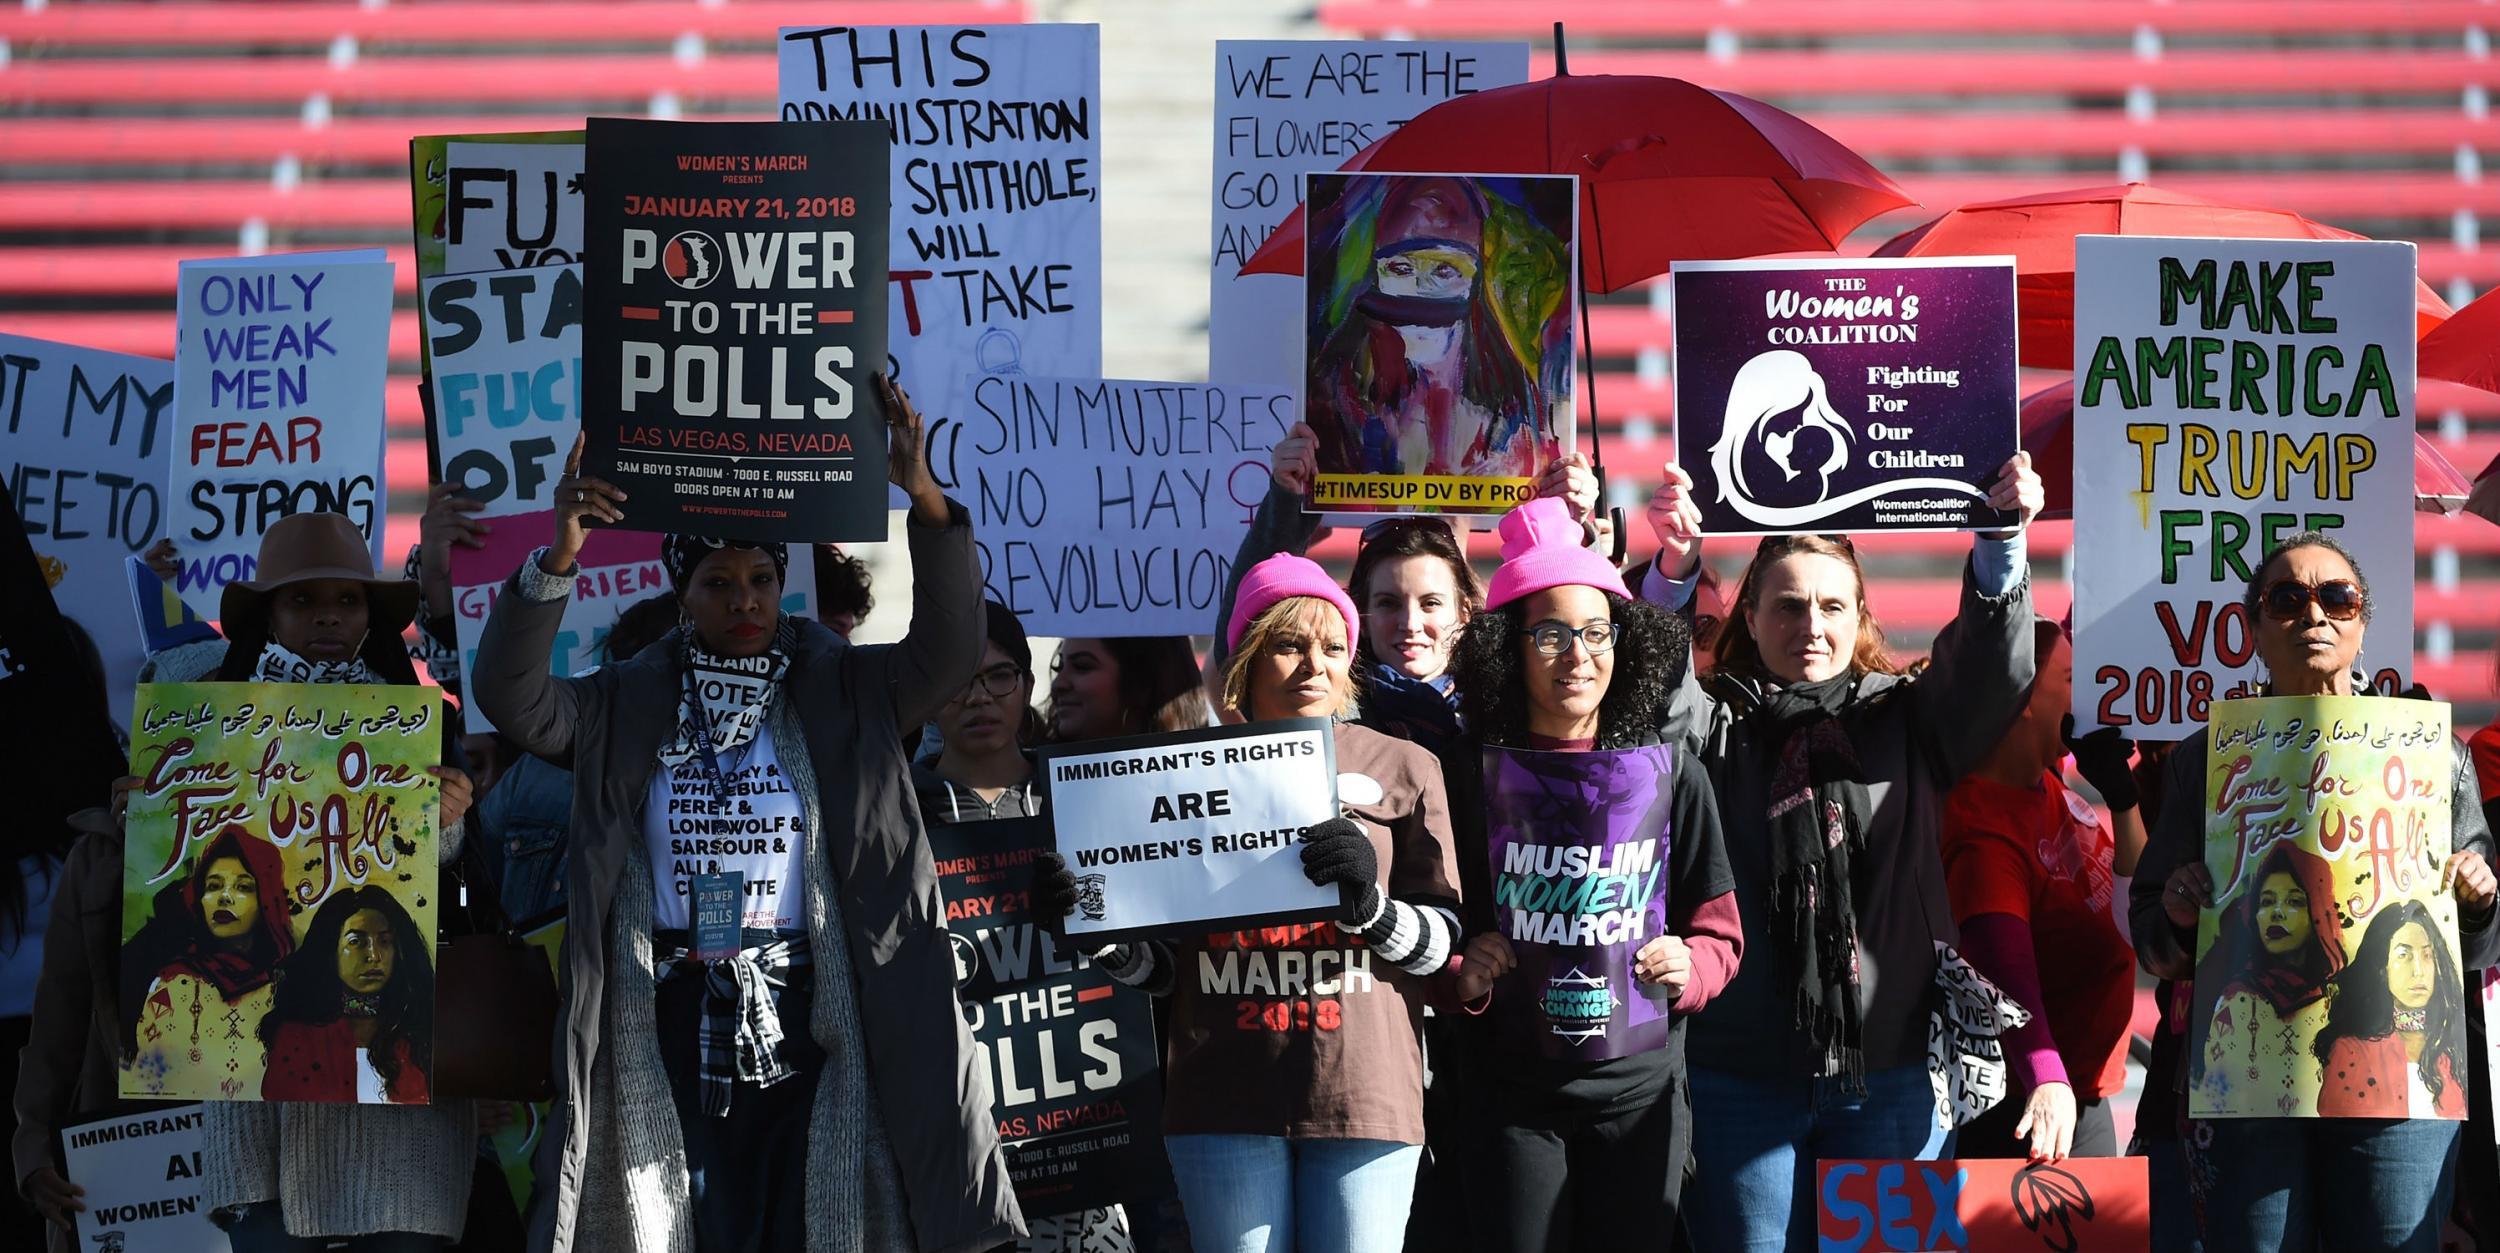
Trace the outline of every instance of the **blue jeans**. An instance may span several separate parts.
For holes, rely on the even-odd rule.
[[[1372,1253],[1401,1247],[1422,1146],[1374,1140],[1304,1139],[1238,1135],[1177,1135],[1164,1139],[1195,1253]]]
[[[2204,1246],[2208,1253],[2310,1248],[2386,1250],[2390,1253],[2435,1253],[2450,1206],[2461,1123],[2447,1120],[2318,1119],[2211,1119],[2208,1155],[2216,1175],[2206,1200]]]
[[[1870,1159],[1934,1159],[1943,1155],[1948,1134],[1935,1126],[1933,1091],[1924,1064],[1874,1071],[1866,1075],[1864,1095],[1849,1094],[1840,1080],[1757,1077],[1695,1068],[1690,1074],[1695,1172],[1684,1198],[1683,1214],[1695,1248],[1717,1253],[1772,1253],[1817,1247],[1816,1163],[1821,1160]]]

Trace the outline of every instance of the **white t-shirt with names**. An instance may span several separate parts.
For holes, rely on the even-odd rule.
[[[743,927],[794,932],[805,928],[804,827],[801,806],[781,769],[769,724],[748,744],[718,755],[726,786],[718,795],[698,756],[673,770],[664,765],[654,772],[644,811],[646,843],[654,880],[654,929],[688,930],[694,878],[699,874],[739,872],[744,875]]]

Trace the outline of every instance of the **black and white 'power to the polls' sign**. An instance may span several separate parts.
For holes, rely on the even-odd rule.
[[[584,468],[626,492],[623,527],[788,543],[877,541],[886,538],[886,431],[874,377],[886,357],[887,142],[882,129],[870,123],[680,122],[593,118],[587,123],[582,325]]]
[[[81,1248],[93,1253],[228,1253],[228,1236],[210,1221],[201,1186],[201,1107],[193,1103],[65,1127],[62,1134],[67,1179],[85,1189],[85,1211],[77,1215]]]
[[[1038,755],[1054,839],[1078,885],[1078,906],[1065,922],[1066,934],[1095,942],[1202,933],[1319,918],[1339,908],[1337,891],[1310,883],[1301,866],[1299,832],[1337,814],[1334,733],[1327,719],[1300,718],[1045,748]]]

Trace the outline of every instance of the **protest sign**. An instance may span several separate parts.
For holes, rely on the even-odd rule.
[[[148,548],[164,532],[167,412],[173,403],[174,369],[171,362],[0,334],[0,430],[5,430],[6,485],[62,611],[90,634],[104,663],[107,687],[117,722],[126,721],[144,648],[122,610],[121,561]]]
[[[1309,504],[1314,512],[1500,513],[1529,498],[1544,467],[1570,448],[1578,180],[1569,177],[1313,173],[1307,179],[1304,299],[1304,413],[1316,436],[1317,474]]]
[[[121,935],[125,998],[116,1020],[129,1028],[137,1051],[121,1078],[123,1097],[428,1104],[438,852],[436,766],[443,738],[441,696],[431,687],[372,684],[189,683],[141,685],[132,736],[130,772],[140,779],[128,806]],[[376,1005],[379,1033],[361,1047],[343,1005],[353,995]]]
[[[212,1222],[203,1195],[201,1108],[191,1104],[75,1124],[62,1128],[64,1176],[84,1191],[83,1210],[76,1215],[81,1247],[99,1253],[225,1253],[230,1247],[226,1233]]]
[[[1673,752],[1664,745],[1598,752],[1536,752],[1487,746],[1483,751],[1485,819],[1497,925],[1516,954],[1517,964],[1497,985],[1498,1031],[1514,1050],[1557,1060],[1599,1060],[1643,1053],[1667,1044],[1672,990],[1637,979],[1634,959],[1647,942],[1666,934]]]
[[[2454,899],[2440,879],[2452,845],[2450,708],[2444,703],[2380,697],[2271,697],[2217,702],[2212,711],[2203,800],[2204,855],[2215,904],[2200,913],[2189,1040],[2190,1113],[2196,1117],[2350,1117],[2463,1119],[2466,1109],[2466,1014]]]
[[[550,654],[550,673],[575,676],[602,663],[606,640],[621,613],[653,597],[675,597],[660,555],[661,535],[595,527],[586,532],[584,548],[577,557],[579,575],[575,580]],[[498,516],[476,549],[456,544],[450,548],[449,572],[452,584],[455,635],[463,674],[473,667],[487,619],[508,578],[554,533],[552,511]],[[814,564],[807,548],[793,547],[781,604],[782,612],[811,617],[816,614]],[[476,700],[461,702],[464,732],[485,733],[495,730]]]
[[[2150,1207],[2146,1161],[2141,1157],[2067,1158],[2054,1164],[2032,1164],[2015,1158],[1928,1161],[1830,1160],[1817,1162],[1818,1244],[1823,1253],[1922,1253],[1945,1250],[1991,1253],[2135,1253],[2150,1247]]]
[[[1298,377],[1300,279],[1290,275],[1242,275],[1240,269],[1303,199],[1301,181],[1306,171],[1334,169],[1424,110],[1444,100],[1528,81],[1527,44],[1389,40],[1218,40],[1216,50],[1209,378],[1277,386]]]
[[[1336,816],[1335,743],[1329,720],[1306,717],[1042,748],[1037,762],[1057,845],[1079,884],[1078,909],[1065,921],[1066,934],[1096,944],[1157,935],[1200,936],[1212,931],[1321,918],[1339,908],[1336,889],[1312,884],[1302,870],[1298,842],[1301,829]]]
[[[2408,243],[2077,237],[2074,445],[2074,713],[2079,726],[2123,726],[2136,739],[2181,739],[2205,722],[2212,701],[2256,694],[2255,630],[2242,596],[2268,549],[2293,534],[2314,529],[2335,537],[2376,580],[2361,666],[2379,692],[2394,694],[2411,666],[2414,542],[2412,491],[2415,402],[2415,247]]]
[[[874,378],[885,360],[885,136],[874,124],[682,123],[600,118],[589,124],[583,352],[596,365],[583,379],[587,472],[623,488],[626,527],[777,541],[881,541],[886,537],[885,429]]]
[[[1032,862],[1052,845],[1049,823],[1035,817],[930,827],[928,836],[947,910],[959,1000],[991,1077],[994,1111],[1021,1207],[1029,1218],[1065,1214],[1158,1194],[1165,1167],[1161,1146],[1159,1054],[1146,996],[1114,982],[1070,943],[1038,928],[1028,908]]]
[[[788,27],[780,31],[779,78],[783,121],[867,120],[882,123],[891,137],[890,301],[892,370],[925,413],[964,413],[962,381],[967,370],[1086,377],[1101,374],[1102,283],[1099,37],[1093,25],[1032,24],[1001,26]]]
[[[1678,262],[1672,275],[1678,463],[1692,476],[1706,534],[1997,529],[2012,524],[2013,514],[1987,507],[1988,485],[2019,447],[2014,264],[2011,257],[1860,260]]]
[[[580,423],[582,388],[580,265],[472,273],[428,280],[421,285],[421,310],[430,365],[429,447],[438,479],[485,506],[475,517],[487,518],[549,508]]]
[[[1294,397],[1283,389],[1185,383],[990,375],[967,379],[968,407],[955,419],[931,419],[930,462],[937,482],[970,511],[989,596],[1017,611],[1031,632],[1062,636],[1183,635],[1206,632],[1214,622],[1248,521],[1268,490],[1268,451],[1296,421]]]
[[[583,234],[583,135],[581,131],[414,136],[410,141],[415,257],[420,282],[442,275],[579,263]]]
[[[335,512],[349,517],[374,547],[377,569],[383,526],[384,397],[394,269],[379,250],[182,262],[178,279],[174,411],[167,532],[178,547],[177,593],[205,618],[217,619],[224,587],[254,578],[260,537],[278,519],[298,513]]]
[[[220,639],[216,629],[191,611],[168,584],[139,556],[130,556],[124,562],[133,613],[146,654],[151,654],[186,645]]]

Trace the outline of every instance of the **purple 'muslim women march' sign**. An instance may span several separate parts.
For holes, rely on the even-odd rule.
[[[1842,261],[1679,261],[1672,276],[1678,462],[1693,478],[1706,534],[1980,530],[2011,526],[2012,515],[1987,506],[1987,485],[2019,446],[2015,281],[2011,257]]]
[[[1672,751],[1664,746],[1589,752],[1533,752],[1488,746],[1484,751],[1487,827],[1497,926],[1515,950],[1519,964],[1501,980],[1493,1003],[1501,1038],[1514,1049],[1552,1059],[1595,1060],[1633,1055],[1666,1045],[1669,1037],[1668,989],[1640,982],[1632,974],[1635,955],[1666,929]]]

